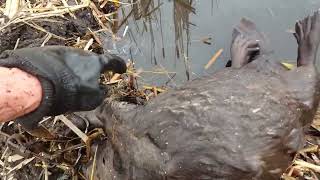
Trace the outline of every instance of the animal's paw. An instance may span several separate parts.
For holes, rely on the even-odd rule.
[[[250,58],[255,52],[259,51],[259,43],[257,40],[248,38],[248,37],[241,34],[239,34],[234,40],[231,47],[232,65],[232,67],[239,68],[248,63]]]
[[[295,26],[295,31],[294,35],[298,43],[298,66],[307,65],[315,62],[315,59],[317,51],[320,41],[320,10],[318,10],[311,16],[309,16],[297,22]]]

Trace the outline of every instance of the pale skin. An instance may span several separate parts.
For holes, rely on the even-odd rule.
[[[5,122],[13,120],[19,117],[27,114],[35,110],[40,104],[42,97],[42,88],[39,80],[35,77],[17,68],[10,68],[0,67],[0,96],[1,94],[0,103],[0,122]]]

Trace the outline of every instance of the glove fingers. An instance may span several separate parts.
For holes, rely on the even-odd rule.
[[[103,65],[101,72],[109,71],[113,71],[115,73],[124,74],[127,70],[126,62],[121,58],[117,56],[108,54],[106,55],[101,55],[100,57],[100,61]]]
[[[96,90],[89,93],[85,93],[80,96],[79,95],[79,100],[77,104],[76,102],[76,107],[73,108],[76,108],[72,111],[87,111],[94,110],[97,106],[101,105],[105,98],[106,94],[104,90],[99,88],[99,89]]]

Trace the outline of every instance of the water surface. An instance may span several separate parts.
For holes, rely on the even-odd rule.
[[[121,20],[117,23],[120,27],[118,31],[118,36],[123,37],[120,41],[107,42],[106,46],[122,56],[133,60],[137,67],[141,68],[145,71],[167,71],[168,73],[158,73],[144,72],[142,75],[144,82],[154,84],[161,85],[168,82],[173,85],[178,85],[189,79],[193,79],[218,70],[223,68],[230,56],[229,50],[232,30],[242,17],[246,17],[254,21],[260,29],[266,33],[274,51],[274,59],[289,62],[295,62],[297,45],[293,35],[287,31],[294,29],[295,21],[309,14],[320,7],[320,0],[206,0],[142,0],[138,1],[133,1],[133,5],[125,5],[120,11],[119,16]],[[206,71],[204,67],[214,54],[221,48],[225,50],[217,61]],[[168,81],[170,77],[173,81]]]

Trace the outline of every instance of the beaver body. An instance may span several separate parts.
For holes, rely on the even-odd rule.
[[[97,178],[104,179],[233,179],[278,179],[289,164],[293,153],[304,145],[303,129],[311,123],[319,103],[319,84],[318,75],[315,65],[315,56],[320,40],[320,15],[317,11],[313,16],[310,16],[296,24],[296,36],[298,43],[298,67],[290,71],[264,53],[264,38],[252,22],[243,19],[234,31],[231,49],[232,57],[232,67],[224,69],[210,76],[194,80],[180,87],[161,94],[144,106],[138,106],[116,102],[107,102],[96,111],[98,119],[102,122],[105,129],[110,138],[108,143],[100,149],[98,161],[102,166],[97,167]],[[254,54],[248,49],[255,49]]]

